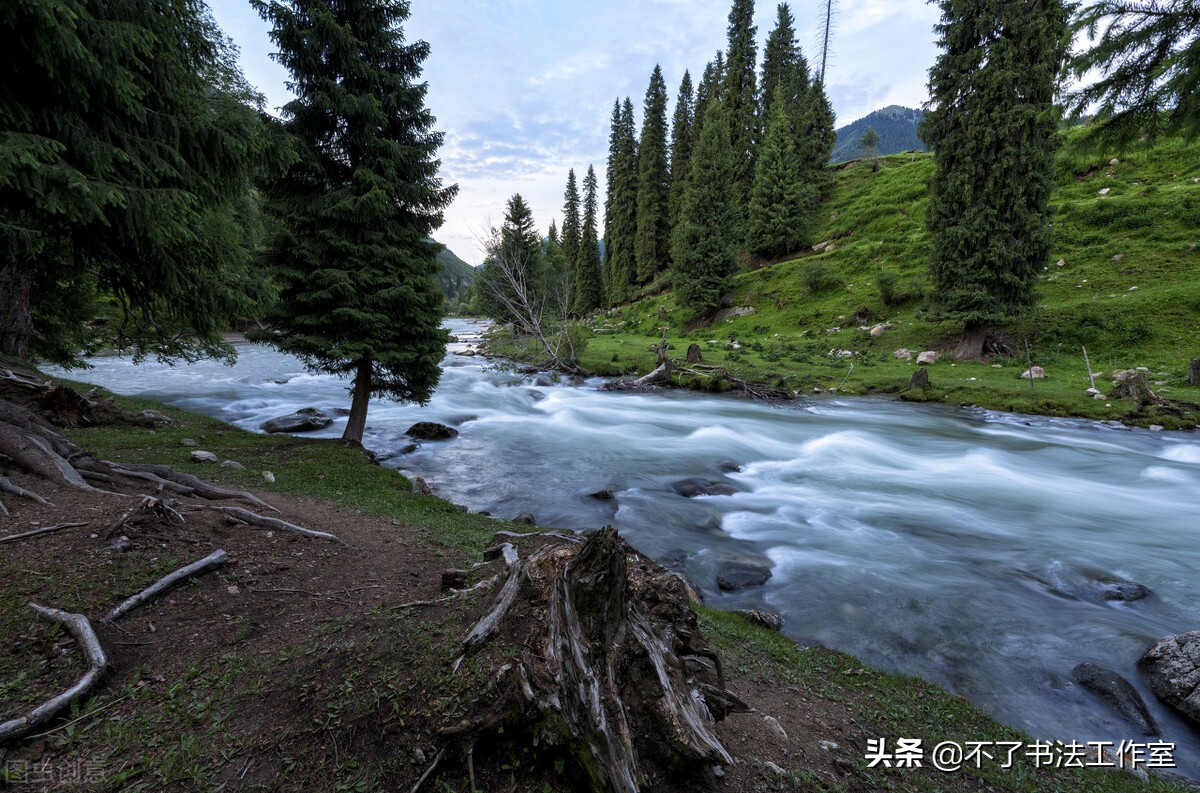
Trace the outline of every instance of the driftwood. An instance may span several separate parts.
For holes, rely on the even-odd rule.
[[[194,495],[210,500],[240,500],[257,507],[279,513],[277,509],[246,491],[235,491],[217,487],[203,481],[192,475],[176,471],[165,465],[117,463],[101,461],[121,475],[145,479],[159,483],[166,489],[170,489],[183,495]]]
[[[182,583],[191,577],[203,574],[225,564],[228,560],[228,553],[219,549],[210,555],[165,576],[141,592],[127,599],[106,614],[100,622],[111,623],[135,608],[153,599],[169,589]]]
[[[85,522],[69,522],[43,527],[15,535],[10,535],[0,539],[0,544],[15,542],[17,541],[55,532],[65,528],[79,527],[89,525]]]
[[[109,526],[101,536],[106,540],[110,539],[116,532],[127,525],[130,521],[146,516],[152,516],[156,522],[165,523],[184,523],[184,517],[169,503],[151,496],[143,496],[141,501],[135,506],[126,511],[115,521]]]
[[[483,735],[497,731],[528,736],[532,743],[561,753],[593,789],[631,793],[640,790],[649,774],[701,773],[708,766],[732,761],[714,732],[715,721],[730,712],[750,709],[725,687],[718,658],[704,646],[682,579],[632,550],[612,528],[604,528],[575,543],[549,538],[532,553],[508,566],[508,574],[489,608],[464,638],[462,659],[484,655],[499,671],[497,687],[478,699],[474,715],[440,732],[448,747],[455,743],[468,753]],[[511,661],[513,648],[519,660]]]
[[[345,544],[340,538],[330,533],[309,529],[278,519],[259,515],[248,510],[239,507],[198,504],[189,508],[194,509],[203,509],[223,514],[242,522],[270,529],[286,531],[316,538],[323,539]]]
[[[0,724],[0,745],[20,739],[41,727],[69,705],[76,698],[86,694],[99,682],[107,669],[107,659],[97,636],[85,616],[47,607],[34,603],[28,603],[29,607],[45,620],[62,625],[74,638],[81,648],[88,665],[87,672],[70,688],[20,717]]]

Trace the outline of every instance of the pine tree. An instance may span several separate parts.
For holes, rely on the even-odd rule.
[[[707,64],[702,74],[702,78],[697,90],[694,108],[691,147],[693,151],[697,145],[702,134],[705,115],[710,101],[719,100],[724,76],[724,57],[722,51],[717,51],[714,60]]]
[[[928,314],[932,319],[958,321],[965,329],[955,356],[960,359],[980,357],[988,330],[1033,306],[1035,280],[1051,250],[1049,198],[1053,182],[1053,157],[1056,122],[1052,110],[1066,27],[1066,12],[1060,0],[1031,0],[1019,3],[996,0],[941,0],[942,19],[937,27],[942,52],[930,73],[931,109],[922,127],[922,136],[933,151],[937,169],[931,181],[926,223],[934,239],[930,265],[933,283]]]
[[[728,133],[729,127],[722,105],[718,102],[711,102],[706,112],[708,119],[692,158],[691,177],[685,195],[679,222],[672,235],[672,278],[677,302],[682,306],[701,315],[717,308],[736,268],[736,238],[729,186],[733,168]]]
[[[645,97],[641,137],[638,149],[638,181],[637,185],[635,253],[636,281],[643,284],[652,280],[669,259],[669,235],[668,200],[670,188],[670,176],[667,154],[667,136],[666,113],[667,99],[666,86],[660,67],[655,65]]]
[[[247,188],[267,152],[250,91],[236,70],[236,54],[202,5],[186,0],[23,0],[0,3],[0,27],[11,40],[0,68],[0,294],[0,353],[72,365],[93,338],[83,322],[95,316],[92,297],[112,298],[119,308],[116,343],[133,349],[135,359],[149,353],[168,358],[234,355],[219,337],[232,319],[253,313],[255,302],[267,295],[263,280],[251,267],[248,223],[256,213]]]
[[[430,51],[426,42],[405,43],[402,26],[410,11],[407,0],[361,0],[352,4],[326,0],[252,0],[262,16],[273,24],[272,38],[280,50],[278,60],[292,74],[289,86],[297,98],[285,106],[283,127],[299,155],[297,161],[267,189],[281,228],[270,255],[284,292],[272,319],[278,331],[273,344],[298,356],[311,371],[353,375],[353,398],[344,440],[361,443],[370,396],[376,394],[425,404],[439,381],[446,332],[439,327],[442,296],[436,278],[440,246],[429,239],[458,188],[442,186],[436,153],[443,136],[432,129],[434,119],[424,104],[427,86],[419,81],[421,64]]]
[[[756,68],[757,50],[755,42],[756,27],[752,24],[754,0],[734,0],[729,16],[728,45],[721,101],[730,126],[729,134],[733,172],[729,188],[732,192],[735,223],[740,232],[745,219],[754,173],[758,120],[758,96],[756,88]]]
[[[563,251],[566,260],[573,267],[577,256],[581,233],[580,200],[575,173],[572,168],[568,174],[568,178],[564,196],[564,217],[561,235]]]
[[[764,130],[777,89],[781,81],[794,80],[799,72],[805,74],[804,80],[807,84],[807,65],[796,42],[794,21],[787,3],[780,3],[777,7],[777,17],[776,26],[769,35],[764,50],[760,88],[761,96],[759,118]]]
[[[807,169],[807,178],[812,182],[816,195],[821,195],[832,186],[833,178],[827,167],[837,140],[836,117],[829,102],[822,83],[815,79],[807,84],[807,91],[802,88],[795,89],[801,98],[797,106],[797,152]]]
[[[635,281],[635,241],[637,226],[637,200],[638,158],[632,102],[627,97],[623,104],[619,102],[614,105],[608,164],[607,199],[605,209],[605,270],[608,303],[618,303],[631,295]]]
[[[583,202],[583,217],[580,241],[575,264],[575,297],[574,310],[577,315],[585,315],[601,307],[603,298],[598,237],[597,198],[597,180],[593,168],[589,165],[588,171],[583,182],[584,193]]]
[[[682,204],[683,195],[689,179],[690,158],[693,146],[692,129],[694,122],[694,97],[690,74],[685,70],[676,101],[671,132],[670,183],[668,198],[668,228],[673,231],[677,223]]]
[[[808,231],[815,197],[815,189],[805,164],[797,154],[794,99],[782,83],[777,83],[763,143],[760,149],[748,213],[746,233],[746,247],[752,253],[763,258],[775,258],[797,251],[808,243]]]

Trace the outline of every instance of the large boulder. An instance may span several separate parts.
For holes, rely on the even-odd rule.
[[[406,430],[406,434],[413,438],[432,441],[452,439],[459,434],[456,429],[436,422],[423,421],[416,423]]]
[[[717,572],[717,586],[724,591],[736,591],[764,584],[771,576],[771,569],[765,566],[743,562],[728,562],[721,565]]]
[[[319,409],[309,407],[301,409],[292,414],[272,419],[261,425],[261,429],[268,433],[280,433],[303,432],[325,429],[332,424],[334,419]]]
[[[1138,662],[1138,667],[1146,676],[1153,691],[1161,700],[1200,725],[1200,630],[1166,637],[1153,644]]]
[[[702,478],[690,478],[675,482],[671,487],[680,495],[689,498],[704,495],[731,495],[738,491],[731,485],[713,482]]]
[[[1091,663],[1081,663],[1072,670],[1072,678],[1081,685],[1097,694],[1110,706],[1143,735],[1158,735],[1158,729],[1143,700],[1134,687],[1124,678],[1114,671]]]

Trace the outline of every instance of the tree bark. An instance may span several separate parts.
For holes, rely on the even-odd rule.
[[[34,272],[33,262],[23,259],[16,259],[0,267],[0,354],[23,359],[28,358],[29,346],[33,331],[29,308]]]
[[[1192,386],[1200,386],[1200,359],[1191,359],[1189,366],[1188,383]]]
[[[351,441],[361,444],[365,425],[371,389],[372,363],[370,359],[363,359],[358,362],[354,384],[351,409],[346,428],[342,437],[342,441]]]
[[[984,346],[989,330],[988,326],[969,323],[965,327],[955,350],[954,357],[956,361],[978,360],[982,358]]]

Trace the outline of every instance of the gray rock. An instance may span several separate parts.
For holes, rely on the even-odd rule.
[[[136,418],[136,423],[141,426],[154,427],[160,425],[170,424],[172,421],[166,414],[156,410],[148,409],[140,412]]]
[[[1099,596],[1104,600],[1130,602],[1143,599],[1153,594],[1149,588],[1141,584],[1130,581],[1117,581],[1113,582],[1103,582]]]
[[[292,414],[272,419],[262,424],[261,429],[268,433],[305,432],[324,429],[332,424],[333,418],[318,409],[309,407],[301,409]]]
[[[1081,685],[1097,694],[1130,724],[1136,728],[1144,735],[1158,735],[1158,729],[1142,698],[1129,682],[1114,671],[1091,663],[1081,663],[1072,670],[1072,678]]]
[[[190,452],[190,459],[194,462],[218,462],[218,456],[211,452],[198,450]]]
[[[928,365],[936,363],[940,357],[940,353],[932,350],[927,350],[920,353],[917,358],[917,364],[924,364]]]
[[[427,482],[422,476],[417,476],[412,479],[413,488],[413,492],[422,495],[432,495],[433,493],[432,489]]]
[[[713,482],[709,480],[700,478],[689,478],[673,483],[672,487],[679,495],[690,498],[702,495],[732,495],[738,491],[731,485]]]
[[[231,459],[227,459],[220,463],[221,467],[226,468],[237,470],[245,470],[245,467],[241,463]]]
[[[748,620],[771,630],[780,631],[784,622],[783,617],[775,613],[761,610],[748,609],[734,610],[733,612],[742,616]]]
[[[718,465],[718,469],[724,473],[733,473],[740,472],[742,469],[741,465],[731,460],[723,460]]]
[[[591,498],[599,500],[611,500],[615,498],[615,491],[610,488],[606,488],[589,494]]]
[[[185,438],[180,440],[180,445],[184,447],[193,447],[197,445],[197,442],[193,439],[189,438]]]
[[[1138,662],[1139,669],[1145,674],[1152,689],[1158,698],[1196,723],[1200,725],[1200,630],[1166,637],[1153,644]]]
[[[1044,379],[1046,375],[1045,371],[1042,367],[1036,366],[1032,366],[1021,374],[1021,378],[1028,379]]]
[[[736,591],[764,584],[771,576],[771,570],[767,567],[741,562],[730,562],[722,565],[717,574],[717,583],[719,588],[724,591]]]
[[[458,436],[458,431],[451,427],[435,422],[417,422],[405,431],[411,437],[423,440],[444,440],[451,439]]]
[[[529,525],[536,525],[536,518],[531,512],[521,512],[513,518],[513,522]]]

